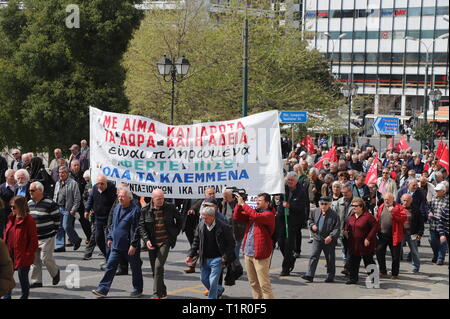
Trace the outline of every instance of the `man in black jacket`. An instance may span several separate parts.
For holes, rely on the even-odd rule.
[[[98,246],[105,258],[107,258],[106,241],[107,223],[111,208],[117,197],[117,193],[115,185],[112,182],[108,181],[105,175],[99,174],[96,179],[96,182],[86,204],[85,211],[85,219],[92,215],[94,216],[95,232],[95,241],[91,241],[86,248],[84,259],[88,259],[92,254],[96,245]]]
[[[5,178],[5,173],[8,168],[8,165],[6,159],[2,156],[0,154],[0,184],[2,184],[4,183],[6,179]]]
[[[0,237],[2,237],[5,228],[8,215],[11,213],[10,200],[15,196],[16,182],[14,176],[14,169],[9,169],[3,174],[6,178],[6,182],[0,185],[0,199],[3,201],[4,207],[3,211],[0,211]]]
[[[424,221],[418,208],[413,205],[413,196],[407,193],[401,196],[402,205],[404,206],[406,215],[407,215],[407,220],[404,225],[404,242],[408,243],[410,249],[412,264],[413,268],[412,273],[417,273],[420,269],[420,261],[417,243],[423,235],[424,231]]]
[[[80,162],[77,160],[72,160],[70,170],[70,176],[77,182],[81,196],[83,194],[87,183],[83,177],[83,173],[81,173],[80,166]],[[84,215],[85,209],[83,200],[82,200],[79,207],[78,212],[80,216],[79,221],[82,227],[84,233],[88,242],[91,237],[92,232],[90,223],[88,219]]]
[[[199,223],[200,209],[205,200],[215,198],[215,189],[211,187],[205,188],[205,198],[198,200],[187,199],[183,201],[183,207],[181,213],[184,218],[182,227],[182,231],[185,232],[187,238],[191,247],[193,243],[195,232]],[[194,262],[185,269],[185,273],[194,273],[195,269],[196,263]]]
[[[294,172],[289,172],[286,177],[287,183],[285,190],[285,197],[283,201],[283,204],[278,207],[277,218],[278,232],[279,236],[278,241],[283,257],[282,269],[281,276],[288,276],[293,269],[295,264],[294,247],[297,233],[302,231],[301,229],[307,218],[309,205],[308,198],[306,191],[298,182],[298,175]]]
[[[424,221],[428,218],[426,217],[427,213],[427,202],[426,198],[423,193],[419,188],[418,182],[416,178],[409,178],[402,189],[399,190],[397,196],[397,203],[401,204],[401,197],[406,193],[412,195],[412,205],[417,209],[418,209]]]
[[[150,262],[154,276],[154,280],[153,291],[154,295],[152,299],[161,299],[167,297],[167,290],[164,281],[164,265],[168,256],[170,248],[174,248],[176,243],[177,237],[180,232],[183,221],[182,215],[176,210],[175,206],[164,201],[164,192],[160,189],[155,189],[152,194],[152,200],[150,204],[142,208],[140,220],[140,234],[148,249]]]
[[[222,269],[224,264],[233,262],[236,257],[234,251],[235,245],[235,241],[233,236],[231,227],[224,221],[216,217],[216,211],[215,207],[203,206],[200,211],[202,218],[196,230],[193,243],[186,260],[187,265],[192,264],[192,258],[198,256],[201,267],[201,281],[209,291],[208,299],[217,299],[221,297],[225,289],[218,284]]]

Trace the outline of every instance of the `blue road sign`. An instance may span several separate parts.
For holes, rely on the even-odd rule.
[[[399,134],[399,122],[398,118],[394,117],[377,117],[373,124],[373,127],[378,134],[387,135],[395,135]]]
[[[308,119],[307,112],[308,111],[281,111],[279,112],[280,122],[283,123],[306,123]]]

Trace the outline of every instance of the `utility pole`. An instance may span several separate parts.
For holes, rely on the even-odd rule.
[[[248,58],[248,27],[247,6],[247,2],[245,5],[245,15],[243,35],[244,44],[243,59],[243,86],[242,109],[242,115],[243,117],[247,116],[248,112]]]

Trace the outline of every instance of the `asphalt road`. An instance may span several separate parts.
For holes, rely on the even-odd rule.
[[[422,264],[420,273],[414,275],[410,272],[412,268],[409,262],[403,261],[400,267],[400,275],[398,280],[380,279],[380,289],[366,288],[365,281],[366,275],[361,272],[359,285],[345,286],[346,279],[341,273],[343,264],[339,247],[336,248],[336,266],[337,274],[335,283],[324,283],[326,276],[325,262],[323,254],[319,263],[314,283],[308,283],[299,277],[307,271],[310,248],[308,231],[303,229],[302,254],[296,262],[294,271],[287,277],[279,277],[282,259],[280,251],[275,249],[271,266],[271,280],[275,297],[279,299],[377,299],[381,298],[394,299],[449,299],[449,271],[447,259],[444,266],[438,266],[431,263],[432,252],[428,242],[428,231],[425,235],[419,248]],[[70,248],[64,253],[55,253],[57,263],[61,270],[61,282],[56,286],[52,286],[50,277],[44,266],[43,281],[44,287],[31,289],[30,299],[91,299],[98,298],[90,292],[96,288],[103,274],[98,265],[103,261],[97,248],[91,261],[82,261],[84,245],[77,252]],[[188,274],[184,273],[186,253],[189,245],[184,234],[180,234],[176,247],[170,252],[165,269],[165,283],[168,288],[168,299],[207,299],[202,293],[205,289],[199,280],[199,268],[196,273]],[[251,299],[251,291],[245,274],[231,287],[227,286],[224,294],[223,299]],[[107,298],[128,298],[131,291],[131,275],[126,276],[116,276]],[[141,256],[143,260],[144,288],[144,295],[140,298],[149,298],[152,294],[153,280],[147,255],[145,251]],[[79,288],[70,286],[71,278],[75,273],[70,270],[79,267]],[[20,298],[20,288],[19,283],[13,292],[13,299]],[[391,264],[389,255],[387,261],[388,271]],[[81,236],[82,232],[77,222],[77,231]],[[405,257],[409,249],[405,247],[404,252]],[[17,273],[15,273],[15,278],[18,283]],[[65,285],[68,280],[70,285]]]

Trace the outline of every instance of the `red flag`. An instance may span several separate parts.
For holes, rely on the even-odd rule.
[[[378,177],[378,154],[376,154],[372,164],[371,165],[368,171],[366,176],[365,183],[366,185],[370,183],[375,182],[376,184]]]
[[[328,160],[331,162],[338,162],[336,150],[336,146],[333,146],[327,153],[323,155],[321,159],[313,166],[316,168],[323,168],[323,161],[327,159]]]
[[[390,140],[389,146],[387,147],[387,151],[389,151],[393,149],[393,136]]]
[[[399,152],[402,150],[406,150],[410,147],[409,146],[407,142],[403,136],[402,136],[396,147],[396,151]]]
[[[425,166],[424,167],[424,171],[428,171],[430,167],[429,162],[426,162]]]
[[[446,146],[446,143],[444,146],[444,142],[443,144],[442,140],[439,140],[438,146],[436,152],[436,159],[439,160]]]
[[[445,147],[443,151],[442,150],[441,158],[440,158],[438,163],[447,170],[447,173],[449,173],[449,150],[446,144]]]
[[[308,153],[312,154],[315,153],[314,143],[313,143],[312,139],[308,134],[306,137],[301,140],[301,145],[305,147],[307,149]]]

